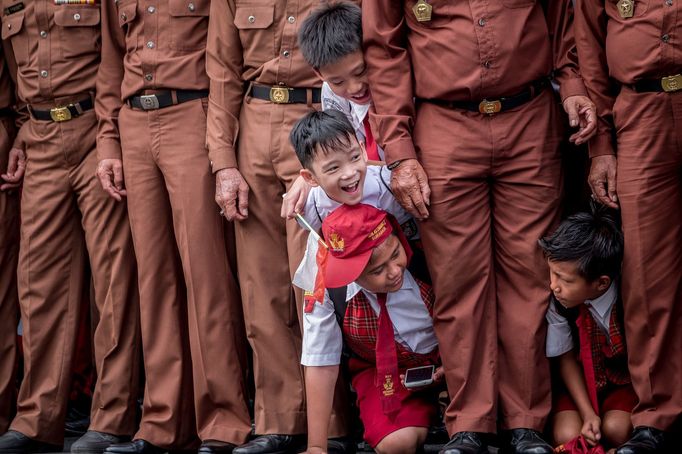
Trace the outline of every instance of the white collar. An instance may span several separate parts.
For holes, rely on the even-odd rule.
[[[409,271],[406,268],[404,275],[402,287],[398,291],[392,293],[397,293],[403,291],[411,291],[419,287],[416,281]],[[353,282],[347,286],[346,299],[347,302],[356,296],[358,292],[362,290],[366,293],[374,293],[363,288],[355,282]]]
[[[590,306],[603,318],[606,313],[610,310],[615,303],[618,297],[617,290],[617,286],[614,280],[606,292],[597,298],[590,300],[586,300],[585,303]]]
[[[368,114],[370,108],[372,104],[371,102],[367,104],[359,104],[349,101],[351,108],[353,114],[360,125],[362,125],[364,120]]]

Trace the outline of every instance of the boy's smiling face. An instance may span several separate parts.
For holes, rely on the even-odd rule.
[[[602,295],[609,287],[611,283],[611,278],[607,276],[601,276],[593,281],[589,281],[579,272],[577,263],[572,261],[567,261],[563,262],[548,260],[548,264],[550,273],[550,288],[558,302],[563,306],[567,308],[571,308],[576,307],[582,304],[587,300],[592,300]]]
[[[318,149],[312,161],[311,169],[301,169],[301,176],[312,186],[320,186],[325,193],[333,200],[339,203],[354,205],[361,202],[363,197],[363,188],[367,169],[366,154],[356,137],[349,137],[350,149]]]
[[[339,96],[358,104],[369,104],[371,101],[371,97],[367,75],[367,70],[363,54],[361,50],[357,50],[333,63],[322,67],[317,70],[319,77],[327,82],[334,93]]]

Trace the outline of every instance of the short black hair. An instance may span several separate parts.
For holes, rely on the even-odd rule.
[[[553,234],[539,240],[539,244],[548,260],[559,262],[576,261],[579,275],[592,282],[605,274],[615,280],[620,275],[623,256],[624,242],[618,219],[611,210],[593,203],[591,212],[583,212],[572,215],[562,222]]]
[[[304,168],[310,169],[315,156],[318,151],[328,152],[334,150],[350,148],[355,137],[355,130],[344,113],[336,110],[327,111],[313,111],[307,114],[295,124],[290,134],[290,139],[299,160]]]
[[[315,10],[303,23],[299,32],[298,39],[299,46],[305,59],[312,67],[317,69],[336,62],[340,59],[362,49],[362,24],[360,7],[347,1],[327,3]]]

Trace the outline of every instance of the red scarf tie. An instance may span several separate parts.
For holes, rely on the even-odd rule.
[[[363,122],[365,134],[365,147],[367,155],[369,160],[376,161],[380,161],[377,144],[373,136],[370,125],[369,121],[369,117],[368,115],[364,118]]]
[[[387,294],[381,292],[377,297],[380,308],[376,346],[376,365],[377,371],[375,383],[379,390],[384,414],[391,414],[397,412],[400,407],[400,400],[398,394],[398,386],[400,386],[400,380],[398,372],[398,360],[393,329],[393,325],[386,307]]]
[[[579,307],[579,316],[577,320],[577,324],[578,328],[580,345],[580,357],[582,364],[586,385],[592,406],[595,412],[599,415],[599,408],[597,396],[596,381],[592,353],[591,339],[586,318],[592,316],[589,312],[589,308],[585,303]]]

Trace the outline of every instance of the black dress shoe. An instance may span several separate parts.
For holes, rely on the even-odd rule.
[[[357,450],[357,444],[353,441],[351,437],[347,436],[348,437],[342,437],[332,438],[328,439],[327,446],[327,454],[355,454]]]
[[[474,432],[459,432],[452,436],[449,442],[442,447],[438,454],[488,454],[488,449],[487,444],[483,441],[478,433]]]
[[[115,454],[163,454],[167,452],[167,450],[154,445],[142,439],[137,439],[130,442],[124,443],[114,444],[107,447],[104,453]]]
[[[62,450],[62,446],[50,444],[32,439],[19,432],[11,430],[0,436],[0,453],[5,454],[19,454],[38,453],[59,452]]]
[[[197,453],[232,453],[236,446],[234,444],[226,442],[215,440],[207,440],[203,441]]]
[[[71,453],[86,454],[99,454],[104,452],[106,448],[114,444],[119,444],[124,443],[130,440],[130,437],[124,437],[96,431],[88,431],[71,446]]]
[[[531,429],[520,428],[518,429],[512,429],[509,433],[510,440],[508,452],[516,454],[552,454],[554,450],[541,436],[539,432]]]
[[[290,435],[270,434],[259,436],[248,442],[234,449],[233,454],[282,454],[296,452],[301,452],[305,450],[306,440],[305,435]]]
[[[656,429],[651,427],[641,426],[634,429],[632,437],[624,444],[616,450],[616,454],[644,454],[665,452],[664,441],[664,432],[658,429]]]
[[[68,409],[65,421],[65,436],[70,437],[78,436],[79,437],[86,433],[90,424],[90,419],[89,406],[86,410],[82,410],[74,406]]]

